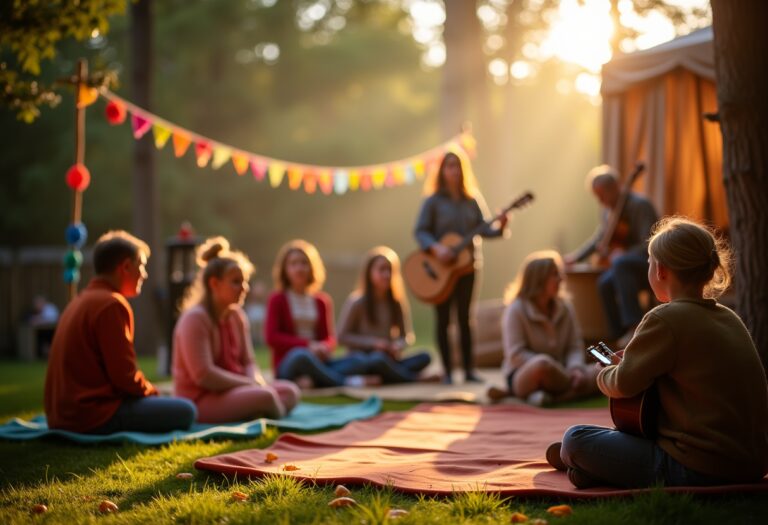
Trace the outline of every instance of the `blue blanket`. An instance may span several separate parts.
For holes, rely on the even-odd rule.
[[[17,440],[30,440],[48,436],[60,436],[79,443],[132,442],[148,445],[155,445],[181,441],[200,439],[250,437],[257,437],[263,433],[268,424],[284,430],[300,430],[309,431],[342,426],[354,420],[365,419],[378,414],[381,409],[381,400],[376,397],[371,397],[362,402],[342,405],[329,405],[309,403],[300,403],[289,416],[279,420],[263,418],[245,422],[215,425],[207,424],[194,424],[189,431],[176,431],[158,434],[126,431],[107,435],[92,435],[48,428],[45,416],[38,416],[29,421],[16,418],[0,426],[0,439]]]

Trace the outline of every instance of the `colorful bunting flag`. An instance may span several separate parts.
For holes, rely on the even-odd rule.
[[[275,188],[279,186],[284,176],[286,170],[284,165],[276,162],[269,165],[268,171],[270,186]]]
[[[131,120],[134,138],[138,140],[142,138],[151,128],[152,123],[147,119],[135,113],[131,115]]]
[[[208,164],[212,155],[212,149],[210,145],[206,142],[197,142],[195,145],[195,153],[197,165],[198,167],[203,168]]]
[[[171,130],[159,124],[155,123],[153,126],[153,131],[155,146],[158,149],[162,149],[165,145],[169,139],[171,135]]]
[[[189,136],[177,130],[173,132],[172,140],[174,148],[174,153],[177,158],[181,157],[185,154],[191,143],[191,140]]]
[[[248,156],[241,152],[232,152],[231,157],[232,163],[237,174],[240,176],[244,175],[248,169],[249,165],[249,161]]]
[[[213,156],[212,165],[213,169],[219,169],[226,163],[230,160],[231,156],[231,149],[220,145],[218,145],[213,148]]]

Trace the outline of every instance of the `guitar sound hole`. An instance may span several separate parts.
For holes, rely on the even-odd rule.
[[[428,261],[423,261],[423,266],[426,273],[431,279],[436,280],[437,280],[437,275],[431,266]]]

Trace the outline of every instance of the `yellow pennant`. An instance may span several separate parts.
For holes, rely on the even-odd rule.
[[[157,149],[162,149],[168,141],[171,135],[171,131],[169,129],[162,126],[158,124],[154,124],[153,127],[154,142]]]
[[[360,174],[358,170],[350,170],[348,173],[348,189],[351,191],[357,191],[359,187],[360,183]]]
[[[284,176],[285,172],[285,165],[278,163],[272,163],[269,165],[268,172],[269,180],[271,187],[275,188],[279,186]]]
[[[300,188],[304,174],[300,166],[289,166],[288,171],[288,185],[291,190],[296,190]]]
[[[423,159],[417,159],[412,163],[413,169],[415,174],[418,179],[422,179],[425,174],[425,164]]]
[[[387,173],[386,168],[382,167],[376,167],[372,173],[371,179],[373,188],[377,189],[381,189],[384,185],[387,177]]]
[[[231,149],[223,146],[218,145],[213,150],[213,155],[212,166],[214,169],[218,169],[231,159]]]

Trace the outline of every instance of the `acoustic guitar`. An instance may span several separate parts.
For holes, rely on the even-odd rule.
[[[628,398],[610,398],[610,413],[616,429],[623,432],[650,439],[655,438],[657,429],[659,404],[658,393],[654,385],[636,396]],[[596,345],[590,346],[587,350],[598,362],[605,366],[613,363],[612,357],[616,355],[602,340]]]
[[[421,301],[431,304],[439,304],[449,297],[458,279],[462,276],[472,272],[474,265],[473,255],[470,247],[474,237],[493,222],[514,209],[521,208],[530,203],[535,198],[531,192],[526,192],[504,209],[500,214],[488,221],[484,222],[464,236],[456,233],[447,233],[438,241],[443,245],[452,249],[456,256],[454,260],[448,264],[442,262],[434,255],[430,251],[420,250],[414,252],[405,259],[402,269],[404,279],[414,295]]]
[[[610,213],[607,221],[606,228],[596,247],[595,251],[597,255],[597,259],[593,261],[593,265],[600,268],[608,268],[610,253],[616,249],[622,249],[626,247],[626,238],[628,234],[628,225],[620,219],[623,212],[632,186],[645,167],[643,161],[638,161],[634,169],[624,183],[621,190],[616,204]]]

